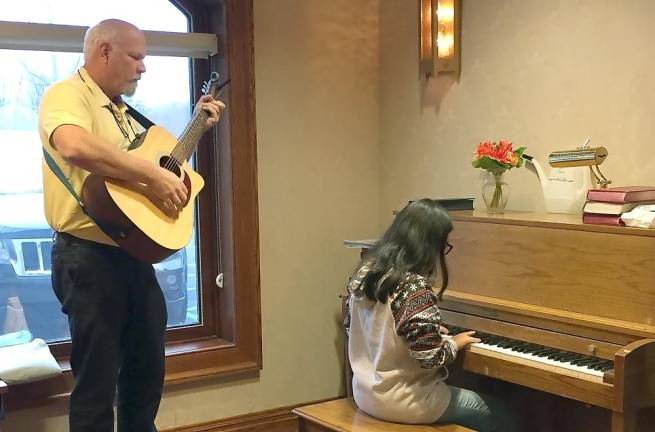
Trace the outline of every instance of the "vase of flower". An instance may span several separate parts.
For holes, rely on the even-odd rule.
[[[501,140],[498,142],[481,142],[476,149],[475,158],[471,164],[476,168],[482,168],[488,172],[483,182],[482,195],[484,201],[488,212],[494,214],[503,213],[508,201],[509,195],[509,187],[504,178],[507,171],[513,168],[517,168],[521,166],[523,161],[523,153],[526,147],[521,147],[513,151],[511,142]]]
[[[482,189],[482,196],[488,213],[493,214],[498,214],[503,213],[508,201],[510,191],[509,186],[505,181],[504,172],[488,172],[483,182]]]

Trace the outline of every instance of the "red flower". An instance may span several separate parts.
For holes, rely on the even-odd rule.
[[[503,140],[496,142],[484,141],[479,144],[476,149],[474,161],[472,163],[475,168],[482,168],[494,172],[498,171],[501,172],[514,167],[520,167],[522,163],[522,154],[526,147],[524,147],[514,150],[511,142]]]
[[[511,164],[517,160],[515,153],[513,151],[511,142],[501,140],[498,142],[483,142],[478,145],[476,152],[476,159],[486,156],[495,160],[501,163]]]

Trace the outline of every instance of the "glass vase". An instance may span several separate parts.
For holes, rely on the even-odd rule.
[[[483,182],[482,192],[482,196],[486,206],[487,212],[491,214],[496,214],[503,213],[507,204],[509,196],[509,186],[504,179],[504,172],[495,173],[493,172],[488,172]]]

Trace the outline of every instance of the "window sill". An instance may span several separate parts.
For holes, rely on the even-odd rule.
[[[258,372],[261,368],[261,356],[255,351],[245,349],[225,340],[217,338],[203,340],[174,343],[166,346],[166,367],[165,386],[224,376],[230,376]],[[8,386],[2,397],[6,411],[12,411],[43,406],[62,399],[67,399],[73,386],[73,378],[68,359],[63,359],[58,362],[64,373],[57,377],[37,382]]]

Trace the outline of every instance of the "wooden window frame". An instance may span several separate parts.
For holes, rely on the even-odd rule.
[[[180,383],[218,376],[258,372],[262,367],[257,171],[254,76],[253,5],[251,0],[169,0],[191,19],[191,31],[217,34],[219,44],[218,55],[212,58],[211,69],[231,79],[225,101],[229,108],[223,115],[215,134],[206,134],[198,148],[197,168],[206,180],[206,186],[200,194],[198,211],[200,226],[198,234],[200,263],[198,272],[202,290],[203,325],[167,330],[165,385]],[[52,349],[65,372],[60,377],[33,383],[11,386],[2,399],[7,411],[42,405],[59,398],[66,398],[72,389],[73,381],[64,346],[52,345]],[[193,60],[194,88],[207,78],[211,68],[208,60]],[[223,288],[216,288],[215,278],[220,271],[224,274]],[[199,97],[198,89],[193,90],[193,101]]]

